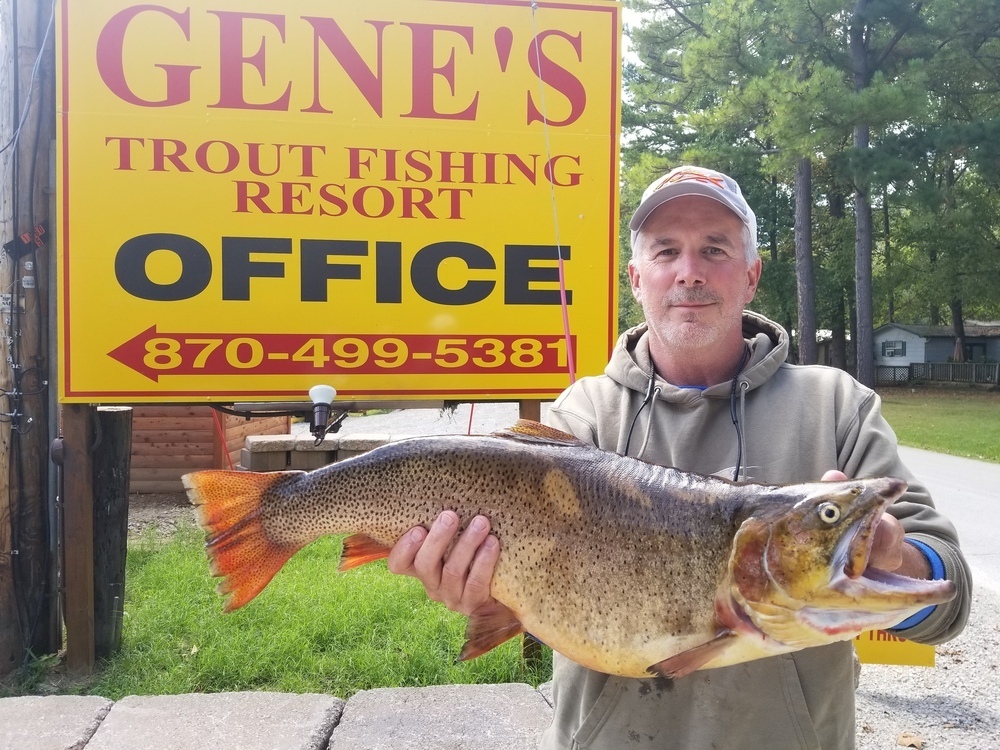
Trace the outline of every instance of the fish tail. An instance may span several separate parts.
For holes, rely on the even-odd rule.
[[[183,475],[182,479],[191,502],[195,505],[199,524],[206,531],[206,546],[212,575],[223,578],[216,590],[227,597],[223,610],[229,612],[243,606],[259,594],[289,558],[307,543],[279,542],[269,537],[263,523],[263,503],[274,486],[288,481],[291,475],[301,476],[304,472],[271,472],[265,473],[210,470]]]

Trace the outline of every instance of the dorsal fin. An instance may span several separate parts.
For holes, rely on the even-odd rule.
[[[519,419],[513,426],[491,433],[493,436],[533,443],[563,444],[569,446],[591,446],[570,434],[531,420]]]

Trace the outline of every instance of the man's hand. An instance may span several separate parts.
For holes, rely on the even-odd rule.
[[[924,554],[911,545],[905,543],[905,533],[899,521],[888,513],[884,513],[875,529],[874,538],[869,558],[868,567],[895,573],[913,578],[930,579],[932,572],[929,563]],[[822,481],[846,481],[848,478],[843,472],[832,470],[823,474]]]
[[[443,604],[451,610],[467,615],[491,600],[490,585],[500,549],[498,538],[490,535],[489,520],[483,516],[476,516],[462,534],[458,535],[460,523],[457,514],[449,510],[441,513],[428,531],[419,526],[411,529],[397,542],[387,560],[389,570],[394,573],[416,577],[425,587],[428,597]]]

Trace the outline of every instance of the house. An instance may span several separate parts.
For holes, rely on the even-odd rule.
[[[946,362],[954,359],[955,337],[951,326],[908,325],[896,323],[889,323],[874,330],[875,365],[901,367],[915,363]],[[1000,362],[1000,322],[985,323],[968,322],[965,326],[965,360],[972,362]]]

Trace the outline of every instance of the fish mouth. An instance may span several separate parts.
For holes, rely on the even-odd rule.
[[[835,559],[846,558],[843,568],[844,575],[853,580],[861,578],[867,569],[876,529],[887,507],[900,497],[907,488],[907,482],[893,478],[882,478],[876,487],[872,487],[872,495],[868,503],[868,507],[854,524],[850,532],[844,535],[843,543],[846,539],[846,550],[838,550]]]
[[[831,588],[854,601],[865,601],[869,607],[876,606],[887,611],[903,606],[931,606],[949,601],[956,596],[957,588],[952,581],[917,579],[868,566],[877,526],[887,507],[902,495],[908,485],[904,481],[886,477],[873,493],[870,506],[854,524],[851,530],[845,534],[835,556],[834,571],[842,570],[842,574],[835,574],[831,581]]]

